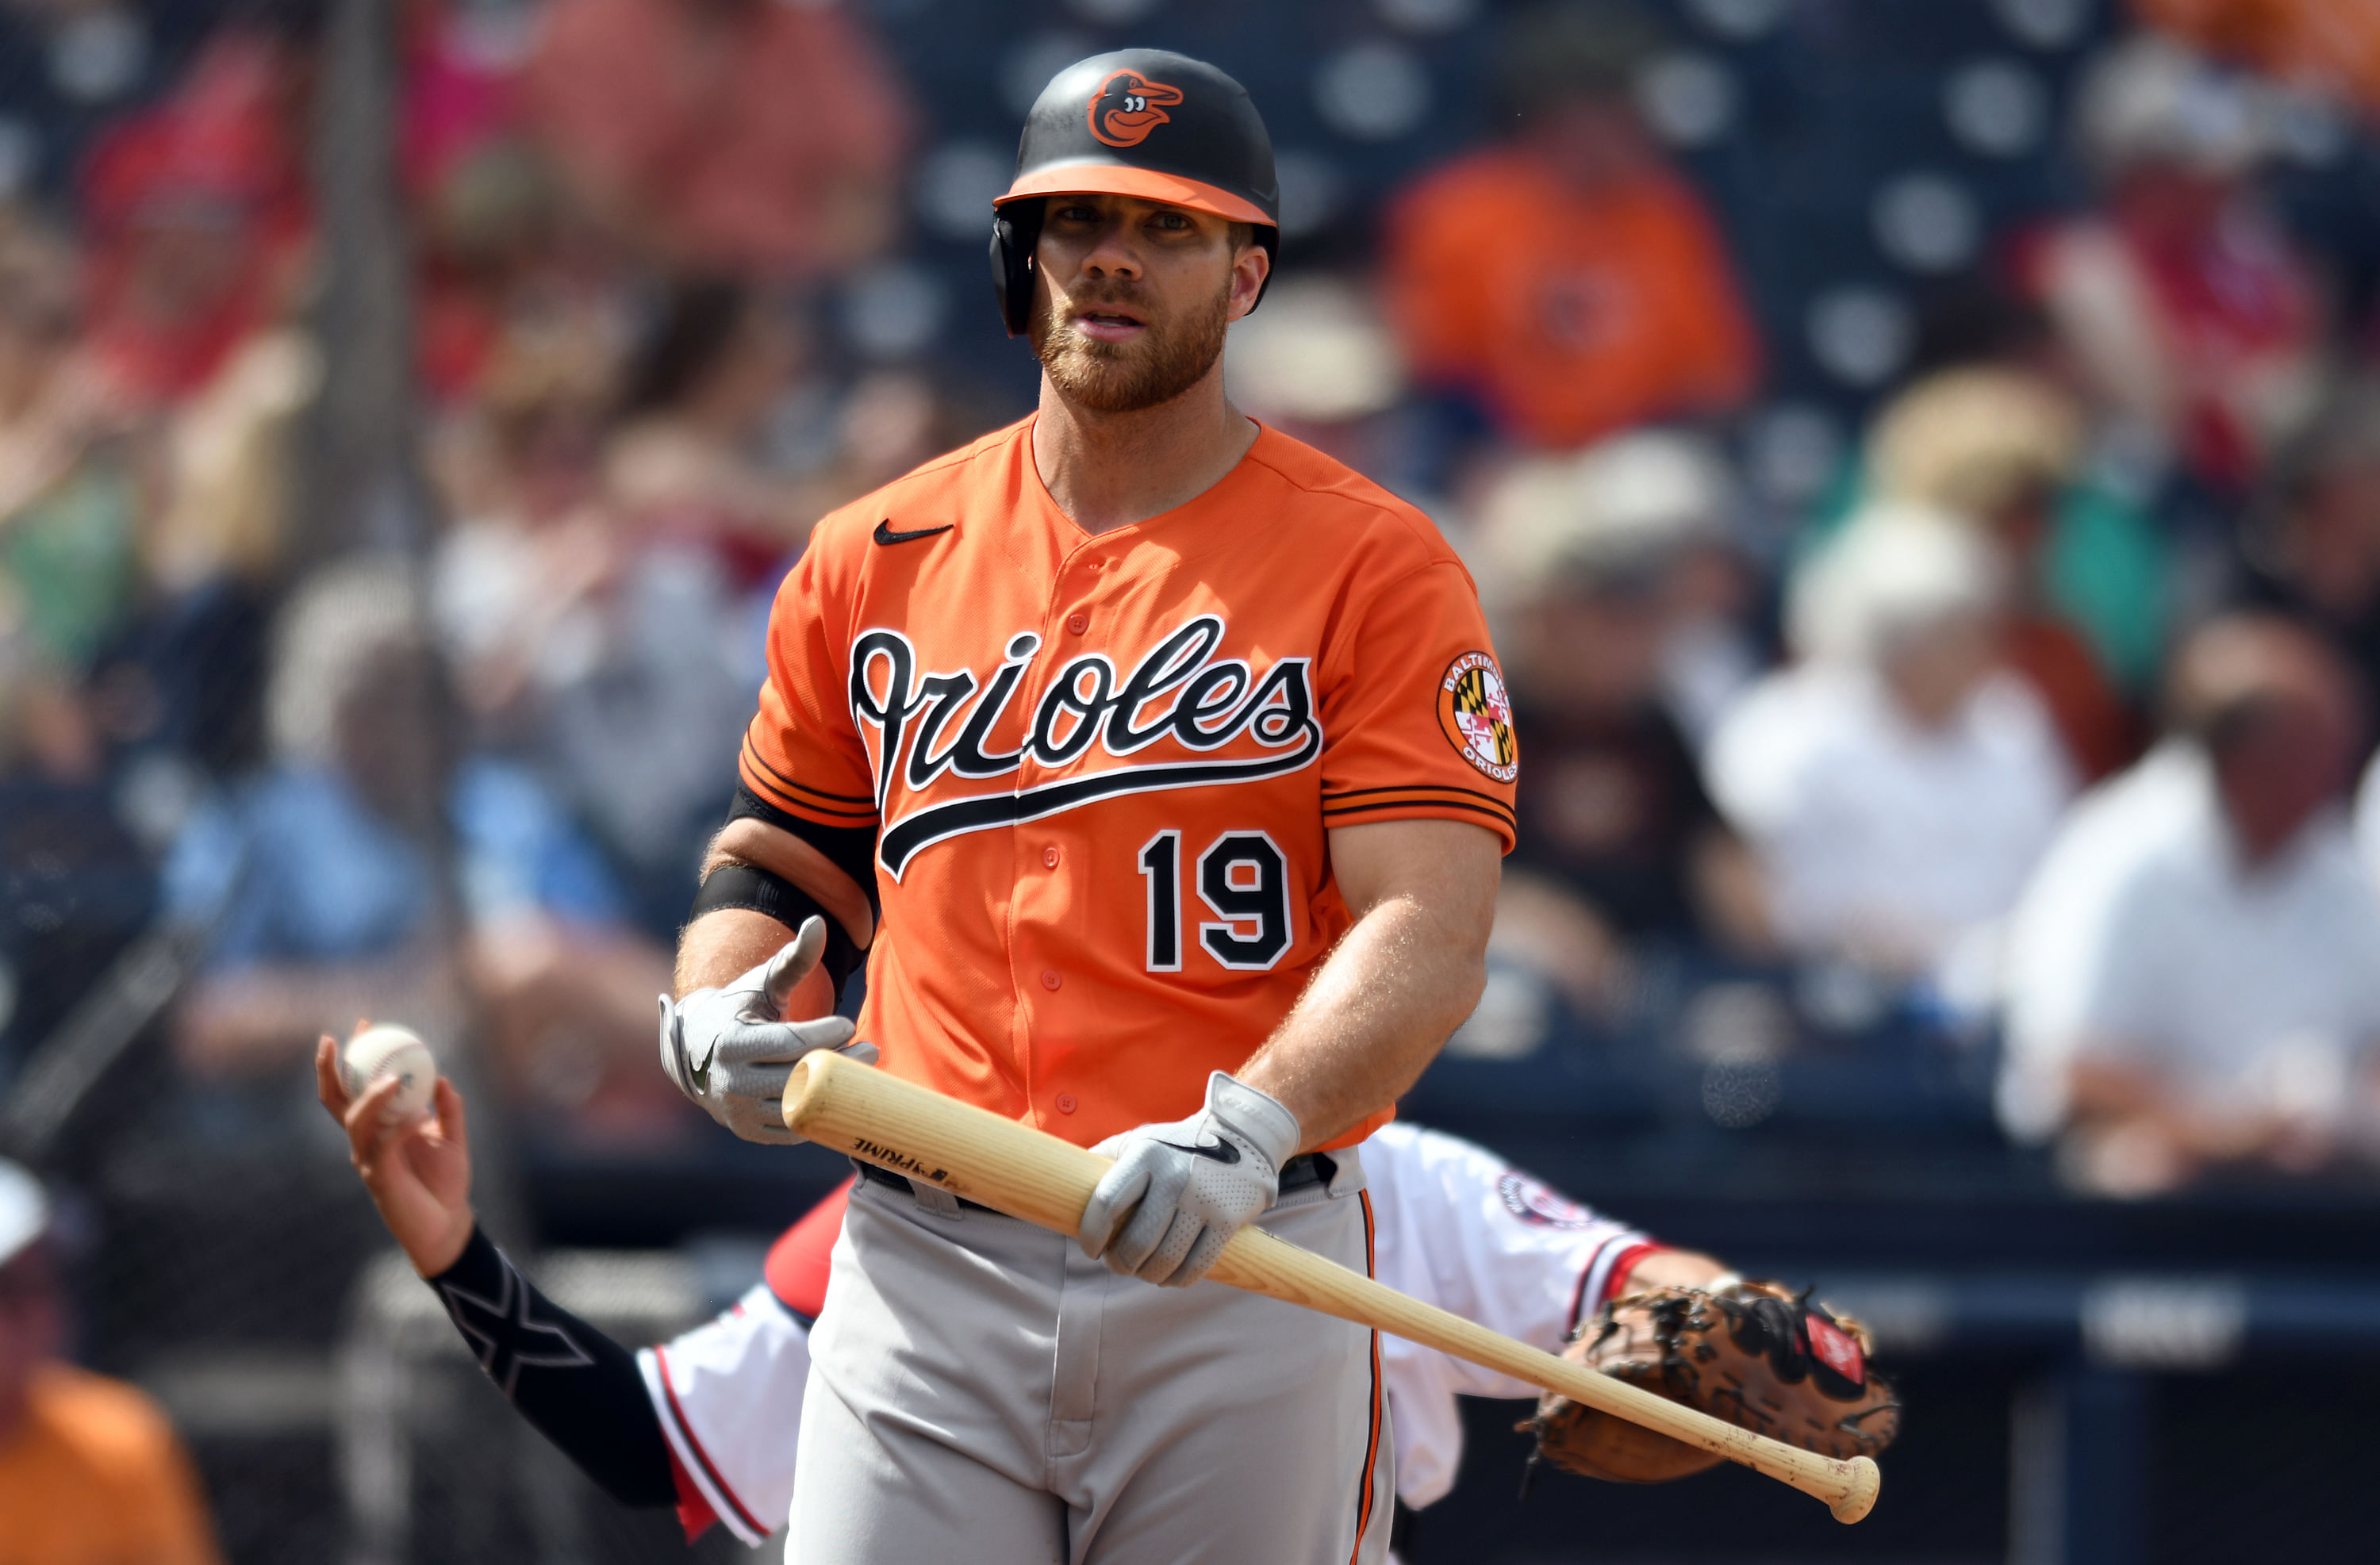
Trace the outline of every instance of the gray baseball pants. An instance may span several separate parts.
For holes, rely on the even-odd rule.
[[[853,1193],[811,1349],[785,1560],[794,1565],[1380,1565],[1387,1559],[1393,1492],[1392,1447],[1374,1334],[1345,1322],[1209,1281],[1173,1290],[1113,1274],[1063,1236],[981,1209],[965,1209],[931,1186],[909,1191],[863,1178]],[[1356,1154],[1339,1152],[1334,1175],[1291,1189],[1257,1221],[1271,1232],[1357,1269],[1369,1270],[1370,1217]]]

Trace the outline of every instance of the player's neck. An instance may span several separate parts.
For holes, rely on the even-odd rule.
[[[1254,443],[1258,429],[1224,398],[1220,362],[1207,378],[1166,404],[1126,413],[1103,413],[1070,402],[1044,377],[1032,437],[1033,458],[1045,487],[1061,510],[1087,534],[1098,535],[1163,514],[1200,495],[1225,478]]]

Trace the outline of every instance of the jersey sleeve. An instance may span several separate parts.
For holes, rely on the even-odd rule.
[[[768,630],[767,675],[739,757],[740,780],[759,798],[805,821],[830,828],[865,829],[877,823],[877,805],[868,754],[852,718],[847,683],[848,637],[840,634],[848,616],[848,585],[832,563],[831,541],[821,536],[787,576],[772,605]]]
[[[1401,1122],[1383,1127],[1362,1146],[1361,1158],[1378,1217],[1376,1275],[1393,1289],[1548,1352],[1559,1352],[1579,1318],[1599,1307],[1635,1260],[1658,1245],[1633,1227],[1570,1201],[1471,1143]],[[1444,1497],[1453,1486],[1463,1453],[1463,1430],[1457,1396],[1534,1400],[1538,1389],[1520,1380],[1398,1338],[1382,1337],[1382,1368],[1391,1403],[1399,1497],[1416,1510]]]
[[[757,1285],[722,1316],[664,1344],[644,1350],[637,1356],[645,1387],[678,1468],[720,1521],[745,1544],[758,1547],[781,1525],[790,1508],[800,1409],[810,1363],[806,1327],[764,1284]]]
[[[1325,737],[1321,801],[1326,827],[1404,819],[1461,819],[1496,831],[1508,853],[1515,843],[1513,795],[1520,760],[1511,706],[1473,584],[1459,564],[1441,559],[1411,571],[1372,594],[1348,629],[1325,654],[1320,698]]]

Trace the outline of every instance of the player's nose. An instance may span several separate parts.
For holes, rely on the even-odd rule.
[[[1108,278],[1127,278],[1136,280],[1143,274],[1142,260],[1136,249],[1130,241],[1130,230],[1123,222],[1111,217],[1100,229],[1093,245],[1084,258],[1083,269],[1086,275]]]

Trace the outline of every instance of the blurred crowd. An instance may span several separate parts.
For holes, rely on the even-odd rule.
[[[2380,718],[2380,334],[2364,280],[2267,197],[2302,95],[2380,114],[2380,6],[2142,0],[2080,71],[2060,110],[2077,199],[1987,236],[1918,354],[1860,400],[1859,436],[1787,499],[1748,469],[1748,419],[1781,352],[1749,301],[1747,254],[1658,129],[1648,78],[1678,25],[1670,10],[1577,0],[1478,16],[1487,140],[1411,170],[1355,220],[1361,239],[1300,251],[1227,349],[1239,404],[1423,504],[1473,564],[1519,711],[1523,830],[1499,907],[1490,1003],[1455,1052],[1517,1058],[1554,1027],[1620,1037],[1655,991],[1750,975],[1992,1049],[1999,1122],[2081,1189],[2139,1195],[2218,1171],[2352,1176],[2380,1157],[2380,770],[2362,783]],[[296,7],[212,18],[122,113],[94,112],[92,6],[11,0],[0,33],[47,149],[0,218],[0,1086],[142,928],[186,929],[200,955],[167,1026],[201,1122],[236,1136],[296,1123],[312,1037],[369,1013],[485,1037],[493,1087],[551,1134],[607,1147],[666,1147],[699,1130],[650,1062],[651,1007],[758,684],[767,598],[822,513],[1027,407],[922,358],[869,361],[828,329],[835,291],[894,265],[914,217],[905,190],[933,116],[867,10],[776,0],[408,0],[400,6],[393,188],[413,240],[405,296],[421,433],[413,548],[377,552],[322,509],[316,419],[340,356],[320,327],[323,239],[309,159],[328,67],[319,30]]]

